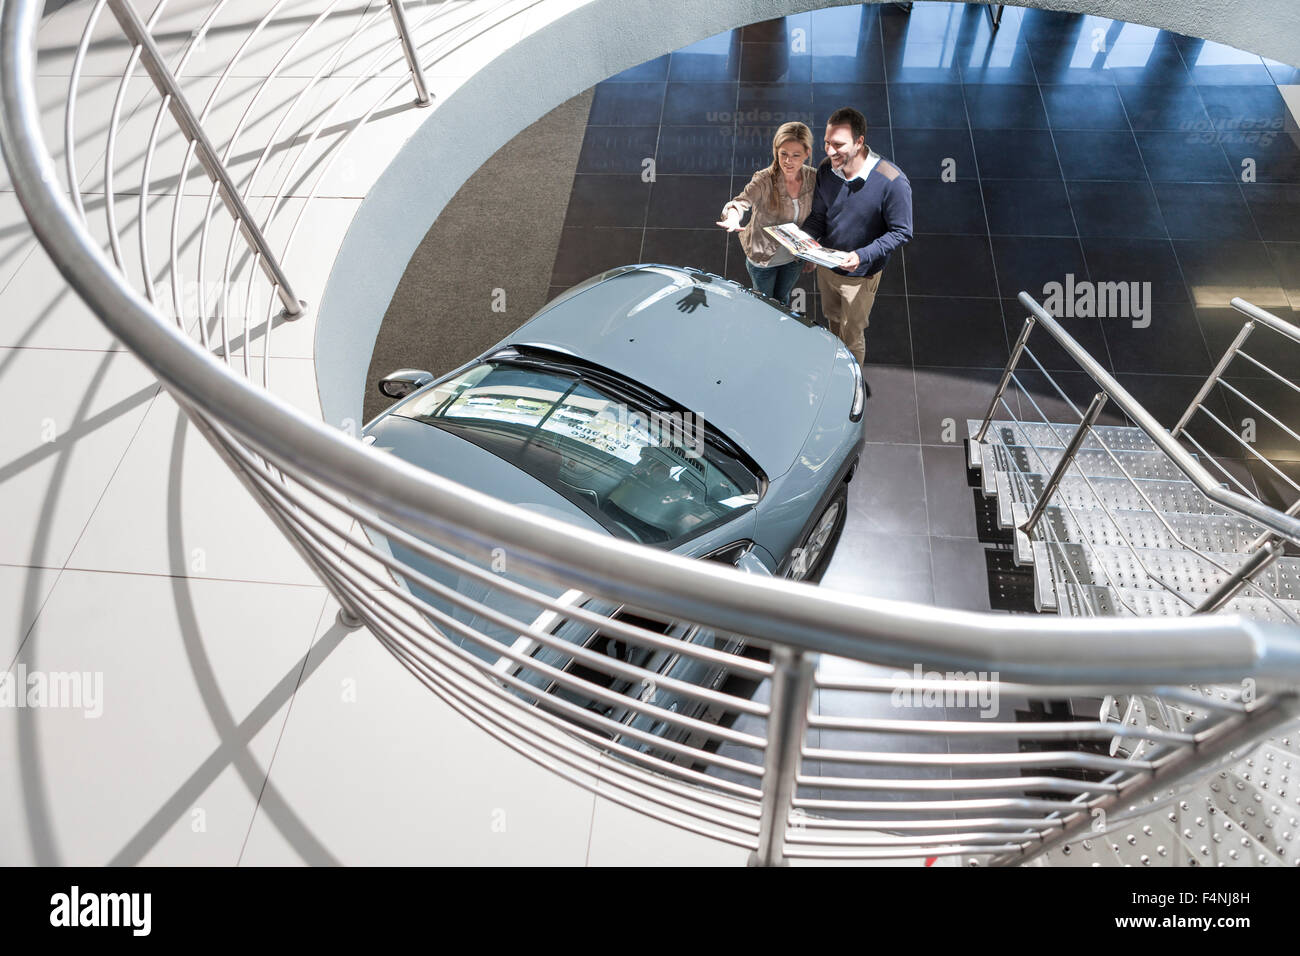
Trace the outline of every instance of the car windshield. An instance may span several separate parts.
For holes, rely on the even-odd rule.
[[[443,428],[482,447],[548,485],[615,534],[641,543],[670,546],[715,526],[759,500],[760,478],[739,459],[721,447],[727,440],[706,437],[706,423],[689,413],[654,410],[620,395],[609,374],[543,367],[540,363],[487,360],[415,396],[394,410],[397,415]]]

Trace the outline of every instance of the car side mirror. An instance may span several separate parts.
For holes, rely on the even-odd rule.
[[[400,369],[389,374],[381,379],[377,384],[378,391],[387,398],[394,399],[402,399],[436,380],[434,375],[427,371],[414,369]]]

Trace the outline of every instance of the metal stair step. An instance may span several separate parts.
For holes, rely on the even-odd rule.
[[[1184,799],[1176,810],[1176,832],[1190,856],[1202,864],[1227,867],[1293,865],[1296,848],[1294,841],[1295,829],[1287,824],[1287,816],[1294,817],[1294,812],[1286,815],[1279,805],[1277,813],[1269,813],[1264,794],[1243,780],[1234,770],[1216,772],[1206,783],[1201,796],[1199,813],[1193,809],[1197,801]],[[1258,794],[1261,798],[1257,803],[1254,798]]]
[[[1166,590],[1159,582],[1151,578],[1148,571],[1183,595],[1199,604],[1250,557],[1244,553],[1206,553],[1204,558],[1182,549],[1136,548],[1068,542],[1047,542],[1035,541],[1035,575],[1047,577],[1036,565],[1046,560],[1056,578],[1102,587],[1114,586],[1150,590]],[[1267,593],[1283,600],[1300,601],[1300,559],[1283,557],[1254,576],[1255,583]],[[1248,587],[1240,593],[1245,597],[1258,597],[1260,592]],[[1211,561],[1229,570],[1220,571]]]
[[[1111,848],[1109,843],[1103,836],[1094,836],[1056,847],[1044,854],[1039,865],[1057,867],[1114,867],[1122,865],[1119,858]]]
[[[1172,867],[1180,864],[1176,831],[1173,824],[1167,820],[1156,820],[1146,822],[1134,821],[1128,825],[1102,835],[1099,839],[1105,841],[1123,866],[1140,867]]]
[[[984,443],[969,443],[968,464],[980,469],[984,494],[995,495],[1000,526],[1015,529],[1013,551],[1017,563],[1033,565],[1035,607],[1069,616],[1117,615],[1188,616],[1244,561],[1264,529],[1209,502],[1144,432],[1134,428],[1104,427],[1086,437],[1031,537],[1020,531],[1077,426],[994,422]],[[1042,866],[1282,866],[1300,863],[1300,732],[1269,741],[1194,787],[1156,802],[1151,812],[1054,849],[1042,857]],[[1222,611],[1277,623],[1300,624],[1300,557],[1282,557],[1254,577],[1256,588],[1242,591]],[[1138,699],[1124,696],[1103,707],[1118,705],[1125,722],[1196,724],[1198,709],[1184,701],[1173,706],[1153,698],[1135,709]],[[1205,687],[1207,695],[1235,694],[1235,688]]]
[[[1279,736],[1269,738],[1240,760],[1200,781],[1195,787],[1158,801],[1149,813],[1108,826],[1105,833],[1090,834],[1044,853],[1040,866],[1196,866],[1219,867],[1296,866],[1300,851],[1300,780],[1295,774],[1300,770],[1300,729],[1293,724]]]
[[[1056,610],[1057,606],[1055,579],[1053,571],[1053,561],[1046,542],[1032,541],[1034,586],[1034,599],[1036,610],[1042,612]]]
[[[1219,803],[1224,814],[1237,824],[1243,835],[1254,839],[1257,851],[1270,855],[1278,863],[1294,866],[1300,857],[1300,826],[1295,825],[1300,816],[1300,804],[1296,799],[1297,786],[1293,781],[1296,762],[1284,752],[1266,742],[1245,759],[1209,782],[1210,794],[1225,796]],[[1222,789],[1214,790],[1217,782]]]
[[[1077,424],[1026,423],[1001,420],[993,420],[982,444],[970,443],[973,454],[978,454],[982,447],[989,444],[1001,444],[1031,446],[1043,448],[1064,448],[1077,428]],[[1086,449],[1101,449],[1103,440],[1106,446],[1114,450],[1159,451],[1158,447],[1144,431],[1134,426],[1095,426],[1084,440],[1082,447]],[[981,420],[968,420],[968,437],[972,438],[978,431]],[[973,467],[980,465],[977,459],[968,463]]]
[[[1246,867],[1259,865],[1261,853],[1251,852],[1253,845],[1242,846],[1236,824],[1221,811],[1218,803],[1211,794],[1207,785],[1173,803],[1164,817],[1174,816],[1172,832],[1181,852],[1180,864],[1190,866],[1223,867]],[[1263,854],[1264,866],[1272,862],[1269,854]]]
[[[1247,519],[1229,515],[1190,514],[1178,512],[1164,512],[1159,517],[1149,511],[1115,510],[1110,515],[1095,509],[1075,509],[1073,516],[1063,507],[1054,505],[1047,508],[1041,520],[1045,526],[1036,532],[1034,537],[1065,542],[1090,542],[1096,545],[1124,547],[1126,539],[1133,547],[1159,549],[1184,547],[1165,526],[1165,522],[1186,545],[1208,553],[1242,553],[1257,539],[1263,529]]]
[[[1130,615],[1156,617],[1189,616],[1196,608],[1167,591],[1077,585],[1057,579],[1057,612],[1066,616],[1126,616]],[[1236,613],[1252,619],[1295,626],[1300,619],[1300,601],[1237,596],[1225,606],[1222,613]]]
[[[1074,458],[1073,465],[1067,474],[1082,474],[1091,477],[1124,477],[1178,481],[1188,480],[1185,475],[1163,451],[1116,450],[1109,453],[1100,449],[1081,449]],[[987,472],[992,464],[999,470],[1043,474],[1052,473],[1063,456],[1064,449],[1016,445],[995,445],[986,447],[983,469]]]
[[[1209,500],[1190,481],[1170,481],[1155,479],[1089,478],[1066,476],[1060,482],[1051,500],[1067,504],[1076,511],[1104,509],[1111,510],[1176,512],[1188,514],[1227,515],[1223,509]],[[995,477],[995,492],[998,497],[998,514],[1001,527],[1011,527],[1011,505],[1017,503],[1032,507],[1049,479],[1038,474],[998,472]]]

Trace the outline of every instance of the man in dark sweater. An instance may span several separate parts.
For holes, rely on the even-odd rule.
[[[824,144],[827,156],[818,169],[811,212],[802,228],[825,247],[850,253],[843,268],[816,267],[821,304],[830,330],[838,336],[861,363],[865,360],[865,332],[882,273],[892,252],[912,237],[912,204],[910,183],[902,171],[870,150],[865,144],[866,124],[863,114],[850,107],[834,111],[827,123]]]

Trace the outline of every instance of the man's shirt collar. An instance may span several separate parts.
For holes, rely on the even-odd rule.
[[[849,177],[845,176],[840,170],[836,169],[832,166],[832,172],[844,181],[849,182],[855,179],[861,179],[865,180],[880,158],[874,151],[868,150],[867,156],[862,166],[856,175]]]

